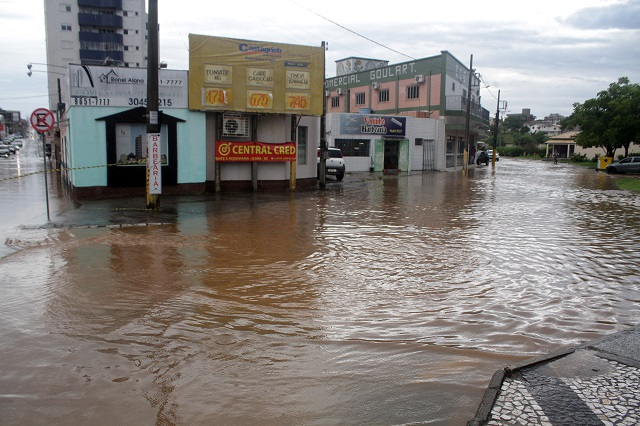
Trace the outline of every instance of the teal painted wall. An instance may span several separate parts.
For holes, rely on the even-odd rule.
[[[178,145],[178,184],[191,183],[202,183],[206,181],[206,161],[207,157],[206,144],[206,114],[203,112],[196,112],[180,109],[182,110],[164,110],[165,113],[187,121],[184,123],[178,123],[177,127]]]
[[[95,120],[98,118],[121,112],[124,108],[107,108],[73,107],[67,112],[68,150],[68,156],[66,161],[71,169],[69,173],[70,181],[73,186],[80,187],[107,186],[107,177],[106,160],[107,156],[106,147],[105,122]],[[92,167],[87,169],[79,169],[84,167]]]
[[[96,119],[122,112],[128,108],[114,107],[71,107],[67,113],[68,152],[65,160],[70,168],[69,175],[70,183],[76,187],[107,186],[107,160],[105,122]],[[177,125],[178,147],[178,183],[202,183],[206,181],[206,145],[205,114],[200,112],[192,112],[185,109],[167,109],[162,112],[187,121]]]

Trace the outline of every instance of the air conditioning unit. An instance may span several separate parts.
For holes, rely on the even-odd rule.
[[[378,82],[374,82],[371,84],[372,88],[372,89],[377,90],[380,88],[380,83]]]
[[[342,88],[338,88],[336,91],[337,95],[342,95],[344,92]]]
[[[237,113],[233,114],[231,113],[227,113],[223,115],[222,134],[224,136],[246,137],[250,136],[250,120],[248,116]]]
[[[330,91],[326,90],[325,91],[325,97],[329,97],[330,95]]]
[[[416,75],[415,78],[416,83],[423,83],[424,81],[424,75],[420,74],[421,75]]]

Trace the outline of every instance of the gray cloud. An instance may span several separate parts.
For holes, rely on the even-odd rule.
[[[630,0],[630,1],[605,7],[591,7],[579,10],[564,20],[565,23],[580,29],[632,29],[630,30],[640,29],[640,0]]]

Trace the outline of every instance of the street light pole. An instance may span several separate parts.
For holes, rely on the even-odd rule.
[[[495,118],[495,133],[493,139],[492,163],[492,167],[495,168],[496,157],[497,147],[497,143],[499,128],[499,123],[500,101],[500,90],[498,90],[497,102],[497,106]]]
[[[43,160],[44,166],[43,171],[44,169],[44,180],[45,192],[46,204],[47,218],[47,222],[50,222],[50,207],[49,203],[48,184],[47,171],[46,148],[46,139],[45,132],[41,133],[42,138]]]
[[[463,166],[463,172],[467,170],[470,162],[469,156],[471,151],[470,136],[470,122],[471,100],[472,79],[474,71],[473,68],[473,54],[470,57],[469,75],[468,82],[467,101],[465,119],[465,141],[466,145],[465,152],[465,163]]]

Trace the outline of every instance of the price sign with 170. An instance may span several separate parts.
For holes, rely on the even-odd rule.
[[[228,88],[213,88],[209,89],[203,90],[203,105],[210,106],[226,106],[231,105],[233,101],[232,96],[232,89]]]

